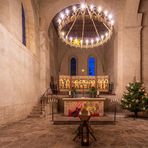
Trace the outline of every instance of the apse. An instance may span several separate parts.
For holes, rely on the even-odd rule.
[[[110,62],[114,60],[114,35],[115,30],[114,26],[115,22],[115,18],[113,12],[108,10],[100,5],[94,5],[90,3],[86,4],[83,3],[71,5],[62,9],[54,16],[49,29],[49,35],[52,42],[54,48],[56,45],[56,49],[49,52],[53,52],[58,51],[54,54],[56,54],[55,61],[58,61],[59,75],[71,75],[71,68],[70,66],[72,57],[76,57],[77,61],[77,70],[76,75],[81,76],[89,76],[89,66],[88,68],[89,63],[88,59],[90,56],[95,57],[95,70],[93,75],[109,75],[112,81],[114,81],[114,73],[111,71],[114,71],[114,62]],[[51,35],[51,33],[54,37],[53,41]]]

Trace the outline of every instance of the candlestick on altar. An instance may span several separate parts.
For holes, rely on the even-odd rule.
[[[83,98],[84,96],[84,83],[83,85]]]
[[[69,96],[71,96],[71,91],[69,91]]]
[[[100,93],[98,89],[97,91],[97,95],[98,97]]]

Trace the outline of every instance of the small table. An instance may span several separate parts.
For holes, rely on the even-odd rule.
[[[81,137],[81,145],[84,146],[88,146],[89,144],[89,136],[90,134],[92,138],[96,141],[96,139],[94,135],[94,132],[89,123],[89,121],[91,117],[90,115],[79,115],[79,117],[81,121],[80,125],[79,126],[76,131],[76,136],[72,139],[75,141],[78,137],[80,139]]]

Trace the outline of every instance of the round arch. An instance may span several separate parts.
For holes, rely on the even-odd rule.
[[[65,8],[71,5],[77,4],[81,2],[78,0],[61,0],[52,2],[52,8],[51,6],[51,2],[47,1],[49,0],[43,0],[45,1],[41,1],[40,3],[42,7],[40,9],[41,23],[43,22],[43,24],[41,28],[45,30],[46,31],[48,31],[48,29],[52,20],[56,14]],[[111,13],[112,7],[111,5],[107,5],[109,4],[103,0],[94,0],[93,3],[94,4],[97,6],[97,5],[101,5],[104,8],[110,11]],[[111,1],[110,4],[112,4]],[[45,22],[46,20],[46,24]]]
[[[91,76],[91,74],[90,74],[90,68],[91,68],[90,66],[92,66],[92,68],[94,68],[93,73],[92,73],[92,76],[94,76],[97,75],[97,57],[95,55],[91,54],[88,56],[88,58],[87,58],[87,74],[88,76]],[[90,62],[92,62],[90,63]],[[91,64],[91,65],[90,65]]]
[[[35,50],[37,49],[36,42],[37,44],[36,39],[37,41],[36,36],[36,27],[34,11],[33,6],[33,0],[29,1],[31,0],[22,0],[21,2],[25,12],[25,19],[26,19],[25,23],[26,29],[26,47],[31,50],[32,53],[35,54],[36,54],[37,51]]]
[[[74,55],[73,55],[68,58],[68,63],[69,67],[68,65],[68,72],[70,76],[71,74],[71,60],[74,59],[75,59],[76,63],[76,75],[78,75],[78,57]]]

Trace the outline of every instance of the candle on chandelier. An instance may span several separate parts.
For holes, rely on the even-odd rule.
[[[100,5],[97,10],[98,10],[99,14],[102,10],[102,7]]]

